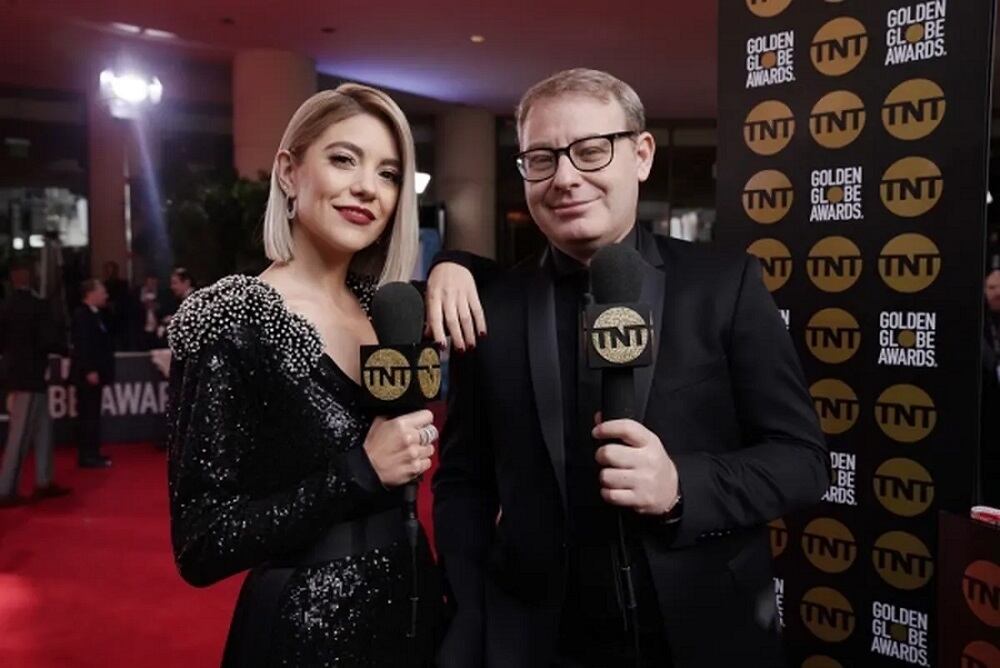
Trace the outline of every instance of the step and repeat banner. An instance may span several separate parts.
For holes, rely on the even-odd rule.
[[[102,442],[107,443],[161,443],[165,437],[165,416],[167,405],[170,350],[165,349],[148,352],[115,353],[116,380],[102,389]],[[53,439],[56,444],[76,444],[76,389],[69,382],[69,359],[51,355],[49,369],[48,406],[53,425]],[[0,444],[5,442],[9,422],[5,402],[0,403]]]
[[[771,528],[777,592],[791,664],[805,668],[865,666],[938,665],[935,607],[935,581],[939,548],[936,519],[941,508],[967,513],[972,493],[978,438],[982,290],[994,0],[728,0],[719,6],[719,124],[717,241],[724,246],[746,248],[761,259],[766,284],[782,312],[798,350],[831,453],[832,484],[821,503],[805,513],[773,522]],[[957,654],[943,658],[941,666],[973,666]],[[996,645],[995,629],[975,640]]]

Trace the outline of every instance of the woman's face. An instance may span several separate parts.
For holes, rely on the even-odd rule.
[[[307,149],[298,164],[286,158],[281,161],[282,184],[286,192],[296,197],[297,216],[293,228],[296,244],[311,243],[321,253],[353,254],[369,246],[380,237],[394,214],[401,188],[402,170],[399,148],[390,127],[379,118],[366,113],[353,116],[330,125]]]

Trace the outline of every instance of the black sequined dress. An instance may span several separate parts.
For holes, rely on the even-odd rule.
[[[372,419],[359,408],[360,388],[323,351],[322,341],[312,324],[289,311],[275,289],[253,277],[231,275],[189,297],[171,323],[169,336],[173,357],[170,399],[169,485],[172,541],[176,562],[184,580],[201,587],[250,569],[237,603],[223,661],[223,666],[430,666],[436,638],[440,595],[432,558],[422,535],[418,558],[421,609],[416,639],[406,637],[410,622],[410,550],[405,540],[321,563],[287,566],[333,527],[377,515],[386,516],[401,506],[400,493],[383,489],[361,446]],[[350,285],[367,311],[373,287],[354,280]]]

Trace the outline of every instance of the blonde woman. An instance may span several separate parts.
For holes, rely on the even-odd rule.
[[[375,287],[384,282],[409,279],[418,249],[414,151],[410,127],[396,104],[382,92],[364,86],[349,84],[311,96],[292,116],[275,158],[264,228],[264,247],[273,264],[258,277],[230,276],[188,297],[170,325],[169,338],[174,355],[169,472],[173,548],[181,576],[200,587],[250,569],[237,604],[223,659],[223,666],[429,666],[434,649],[440,594],[431,556],[422,536],[419,553],[420,606],[415,637],[410,637],[410,557],[400,513],[402,486],[428,469],[436,435],[429,410],[387,420],[366,415],[359,406],[359,345],[377,343],[367,312]]]

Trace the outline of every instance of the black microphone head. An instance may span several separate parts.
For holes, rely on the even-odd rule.
[[[383,285],[378,289],[374,297],[372,309],[372,322],[380,345],[398,345],[419,343],[422,337],[425,316],[423,299],[417,289],[408,282],[391,282]]]
[[[592,291],[596,303],[619,303],[636,302],[640,299],[642,276],[640,270],[643,260],[634,248],[619,243],[603,247],[596,252],[590,263],[590,272]]]

